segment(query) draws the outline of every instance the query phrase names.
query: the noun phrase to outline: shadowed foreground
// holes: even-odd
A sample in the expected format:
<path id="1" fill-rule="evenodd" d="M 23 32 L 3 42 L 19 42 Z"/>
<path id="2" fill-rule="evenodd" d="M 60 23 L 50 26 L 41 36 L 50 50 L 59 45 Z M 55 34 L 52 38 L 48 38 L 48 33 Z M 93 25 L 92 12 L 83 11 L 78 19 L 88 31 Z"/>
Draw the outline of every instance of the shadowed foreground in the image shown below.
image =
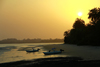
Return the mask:
<path id="1" fill-rule="evenodd" d="M 52 67 L 56 66 L 60 66 L 67 67 L 65 66 L 70 67 L 83 67 L 87 66 L 91 67 L 89 66 L 93 67 L 97 66 L 95 67 L 100 67 L 100 60 L 90 60 L 86 61 L 79 57 L 58 57 L 56 58 L 43 58 L 34 60 L 30 60 L 24 61 L 26 60 L 21 61 L 6 63 L 4 63 L 0 64 L 0 67 L 34 67 L 32 66 L 41 67 L 39 66 L 47 67 L 51 67 L 52 65 Z"/>

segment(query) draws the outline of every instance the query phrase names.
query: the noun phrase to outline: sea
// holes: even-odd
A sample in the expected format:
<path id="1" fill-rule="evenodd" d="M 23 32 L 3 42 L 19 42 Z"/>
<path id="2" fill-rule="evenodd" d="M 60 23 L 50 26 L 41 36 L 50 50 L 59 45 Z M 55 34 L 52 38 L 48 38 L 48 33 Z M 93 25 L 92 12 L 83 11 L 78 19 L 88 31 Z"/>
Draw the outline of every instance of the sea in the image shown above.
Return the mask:
<path id="1" fill-rule="evenodd" d="M 42 47 L 44 46 L 42 45 L 53 45 L 57 44 L 55 45 L 59 44 L 63 44 L 61 43 L 21 43 L 19 44 L 0 44 L 0 63 L 14 62 L 19 61 L 25 60 L 29 60 L 43 58 L 55 57 L 59 57 L 64 56 L 66 55 L 49 55 L 47 56 L 42 53 L 48 51 Z M 36 49 L 40 49 L 40 51 L 36 52 L 26 52 L 26 50 L 32 50 L 32 48 Z"/>
<path id="2" fill-rule="evenodd" d="M 0 63 L 4 63 L 13 62 L 25 60 L 31 60 L 43 58 L 59 57 L 67 57 L 75 55 L 73 56 L 79 56 L 85 58 L 83 59 L 92 60 L 100 60 L 100 46 L 80 46 L 67 44 L 59 43 L 21 43 L 17 44 L 0 44 Z M 47 45 L 60 45 L 58 44 L 62 45 L 66 45 L 66 47 L 63 47 L 67 50 L 65 52 L 61 54 L 49 55 L 44 55 L 43 52 L 45 52 L 49 51 L 42 46 Z M 40 50 L 37 52 L 26 52 L 26 50 L 32 50 L 32 48 L 37 49 L 39 48 Z"/>

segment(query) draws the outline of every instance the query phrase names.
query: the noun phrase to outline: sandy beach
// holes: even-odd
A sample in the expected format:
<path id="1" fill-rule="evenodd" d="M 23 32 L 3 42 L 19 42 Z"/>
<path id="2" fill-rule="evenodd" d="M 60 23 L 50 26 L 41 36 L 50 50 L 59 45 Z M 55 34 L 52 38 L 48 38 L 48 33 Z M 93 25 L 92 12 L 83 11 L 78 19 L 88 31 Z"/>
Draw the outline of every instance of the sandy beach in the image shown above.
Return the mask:
<path id="1" fill-rule="evenodd" d="M 100 60 L 100 56 L 99 51 L 100 51 L 100 47 L 96 46 L 79 46 L 71 44 L 55 44 L 57 45 L 53 44 L 55 45 L 46 45 L 42 46 L 45 47 L 43 48 L 49 51 L 50 50 L 55 47 L 58 52 L 61 48 L 62 49 L 64 50 L 61 55 L 71 56 L 80 57 L 81 57 L 85 60 Z"/>
<path id="2" fill-rule="evenodd" d="M 79 46 L 77 47 L 76 45 L 72 45 L 66 44 L 68 45 L 64 44 L 54 44 L 52 45 L 44 45 L 43 48 L 48 51 L 55 47 L 57 51 L 58 50 L 62 49 L 65 51 L 60 54 L 62 55 L 66 55 L 66 57 L 58 57 L 46 58 L 34 59 L 36 60 L 33 59 L 29 60 L 25 60 L 13 62 L 5 63 L 0 64 L 0 67 L 34 67 L 32 66 L 41 67 L 39 66 L 48 67 L 60 66 L 67 67 L 65 66 L 70 67 L 76 67 L 74 66 L 79 67 L 83 67 L 87 66 L 91 67 L 89 66 L 93 67 L 97 66 L 95 67 L 100 67 L 100 60 L 99 59 L 97 60 L 96 61 L 97 57 L 95 60 L 91 58 L 91 60 L 88 60 L 89 59 L 85 54 L 89 53 L 90 51 L 88 53 L 88 51 L 84 53 L 81 53 L 88 48 L 84 49 L 84 47 L 83 46 Z M 87 60 L 83 60 L 86 59 L 87 59 Z M 72 46 L 74 47 L 71 47 Z M 81 49 L 78 49 L 79 48 Z"/>

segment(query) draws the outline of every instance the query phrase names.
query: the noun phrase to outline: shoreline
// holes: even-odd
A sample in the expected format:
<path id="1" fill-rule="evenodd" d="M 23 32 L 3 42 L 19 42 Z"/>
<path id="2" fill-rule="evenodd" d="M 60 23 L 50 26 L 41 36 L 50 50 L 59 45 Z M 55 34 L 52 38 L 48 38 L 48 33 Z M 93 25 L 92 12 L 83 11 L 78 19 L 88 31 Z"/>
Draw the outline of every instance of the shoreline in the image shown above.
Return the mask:
<path id="1" fill-rule="evenodd" d="M 81 57 L 85 60 L 100 60 L 100 54 L 99 53 L 100 49 L 99 51 L 100 47 L 96 46 L 95 47 L 93 46 L 79 46 L 71 44 L 72 45 L 68 44 L 56 44 L 52 45 L 45 45 L 42 47 L 48 51 L 52 49 L 52 48 L 56 48 L 57 52 L 58 51 L 61 49 L 65 50 L 59 55 L 73 56 L 77 57 Z"/>
<path id="2" fill-rule="evenodd" d="M 92 59 L 88 60 L 87 58 L 87 60 L 82 57 L 85 57 L 81 55 L 80 56 L 79 51 L 82 55 L 83 54 L 85 53 L 81 53 L 80 50 L 84 49 L 82 48 L 85 46 L 77 46 L 81 48 L 83 49 L 81 49 L 77 49 L 77 48 L 76 44 L 75 46 L 74 44 L 72 48 L 71 45 L 67 44 L 68 45 L 64 44 L 51 44 L 53 45 L 49 44 L 51 45 L 43 45 L 43 49 L 47 50 L 45 51 L 52 50 L 50 49 L 56 47 L 56 50 L 63 49 L 64 49 L 64 52 L 61 54 L 59 55 L 71 55 L 73 56 L 59 57 L 45 58 L 36 59 L 28 60 L 23 60 L 14 62 L 0 63 L 0 67 L 31 67 L 35 66 L 39 67 L 42 66 L 46 67 L 57 66 L 65 66 L 63 67 L 67 66 L 71 66 L 70 67 L 74 66 L 79 67 L 91 66 L 92 67 L 97 66 L 95 67 L 100 67 L 100 59 Z M 84 55 L 89 57 L 91 56 L 88 55 Z M 76 51 L 77 51 L 79 52 L 75 52 Z"/>
<path id="3" fill-rule="evenodd" d="M 88 66 L 95 67 L 93 66 L 100 67 L 100 60 L 88 60 L 88 61 L 81 59 L 83 58 L 77 57 L 55 57 L 57 58 L 53 57 L 55 58 L 42 58 L 34 60 L 26 60 L 14 62 L 4 63 L 0 64 L 0 67 L 31 67 L 35 66 L 38 67 L 42 66 L 46 67 L 57 66 L 65 66 L 63 67 L 70 66 L 74 66 L 81 67 Z"/>

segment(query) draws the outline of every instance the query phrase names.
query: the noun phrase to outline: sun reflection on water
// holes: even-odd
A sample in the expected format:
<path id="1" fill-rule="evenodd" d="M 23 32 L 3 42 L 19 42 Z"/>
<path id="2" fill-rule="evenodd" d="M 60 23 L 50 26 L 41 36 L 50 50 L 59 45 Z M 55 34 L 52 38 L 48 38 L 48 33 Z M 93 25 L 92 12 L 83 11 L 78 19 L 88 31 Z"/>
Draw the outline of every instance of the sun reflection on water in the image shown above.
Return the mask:
<path id="1" fill-rule="evenodd" d="M 20 61 L 20 60 L 32 60 L 32 59 L 39 59 L 39 58 L 51 58 L 51 57 L 61 57 L 62 56 L 62 57 L 65 57 L 66 55 L 63 55 L 61 54 L 61 55 L 60 54 L 57 54 L 57 55 L 44 55 L 43 52 L 46 52 L 46 50 L 43 49 L 42 47 L 36 47 L 35 49 L 37 49 L 38 48 L 41 49 L 39 52 L 27 52 L 25 51 L 26 49 L 30 49 L 31 50 L 31 48 L 28 47 L 23 47 L 23 48 L 21 47 L 21 49 L 20 48 L 19 49 L 11 49 L 11 51 L 4 52 L 2 55 L 0 55 L 0 63 L 5 63 L 5 62 L 14 62 L 14 61 Z M 20 50 L 19 50 L 20 49 Z M 22 49 L 22 50 L 21 50 Z"/>

